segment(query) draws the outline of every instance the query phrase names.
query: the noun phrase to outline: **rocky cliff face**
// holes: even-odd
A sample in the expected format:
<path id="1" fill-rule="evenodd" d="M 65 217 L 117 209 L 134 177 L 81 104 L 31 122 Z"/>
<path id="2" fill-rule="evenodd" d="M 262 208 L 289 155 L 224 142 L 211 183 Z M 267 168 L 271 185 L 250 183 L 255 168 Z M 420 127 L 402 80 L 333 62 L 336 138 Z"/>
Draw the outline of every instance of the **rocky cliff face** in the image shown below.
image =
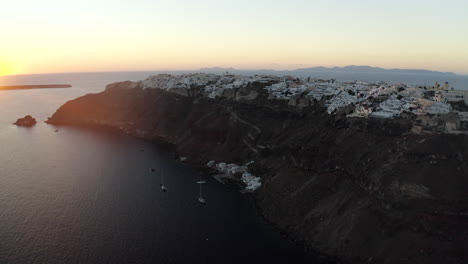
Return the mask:
<path id="1" fill-rule="evenodd" d="M 466 263 L 468 244 L 468 139 L 466 135 L 431 134 L 423 135 L 411 133 L 412 123 L 406 119 L 393 120 L 346 118 L 345 112 L 330 116 L 325 109 L 312 101 L 306 102 L 297 97 L 296 105 L 284 101 L 268 100 L 269 94 L 262 89 L 269 83 L 257 82 L 224 91 L 216 100 L 201 96 L 198 87 L 182 87 L 171 92 L 160 89 L 144 89 L 142 83 L 126 82 L 110 85 L 103 93 L 86 95 L 66 103 L 49 119 L 49 123 L 60 125 L 89 126 L 101 125 L 113 127 L 135 136 L 172 144 L 179 155 L 187 157 L 190 161 L 205 165 L 208 161 L 244 163 L 254 159 L 253 173 L 262 178 L 263 185 L 254 195 L 262 214 L 294 239 L 305 241 L 307 245 L 326 253 L 352 262 L 369 263 Z"/>

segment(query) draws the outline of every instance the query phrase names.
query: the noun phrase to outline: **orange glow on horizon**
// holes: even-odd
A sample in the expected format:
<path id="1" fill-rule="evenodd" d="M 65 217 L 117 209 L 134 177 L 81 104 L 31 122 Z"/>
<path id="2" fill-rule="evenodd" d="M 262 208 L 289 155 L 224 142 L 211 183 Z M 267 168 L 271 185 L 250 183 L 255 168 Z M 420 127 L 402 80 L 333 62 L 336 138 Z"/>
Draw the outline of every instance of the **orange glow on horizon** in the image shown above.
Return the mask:
<path id="1" fill-rule="evenodd" d="M 368 1 L 358 4 L 354 1 L 298 0 L 286 1 L 249 0 L 227 1 L 202 0 L 196 1 L 165 1 L 161 0 L 143 1 L 64 1 L 54 0 L 36 1 L 28 0 L 27 6 L 21 1 L 4 1 L 2 8 L 7 11 L 0 16 L 0 22 L 3 26 L 0 47 L 0 75 L 87 72 L 182 70 L 195 70 L 208 67 L 221 67 L 241 69 L 274 69 L 278 70 L 320 66 L 328 67 L 354 65 L 365 65 L 384 68 L 421 69 L 468 74 L 468 34 L 462 34 L 468 26 L 468 0 L 433 1 L 421 1 L 394 0 L 390 1 Z"/>

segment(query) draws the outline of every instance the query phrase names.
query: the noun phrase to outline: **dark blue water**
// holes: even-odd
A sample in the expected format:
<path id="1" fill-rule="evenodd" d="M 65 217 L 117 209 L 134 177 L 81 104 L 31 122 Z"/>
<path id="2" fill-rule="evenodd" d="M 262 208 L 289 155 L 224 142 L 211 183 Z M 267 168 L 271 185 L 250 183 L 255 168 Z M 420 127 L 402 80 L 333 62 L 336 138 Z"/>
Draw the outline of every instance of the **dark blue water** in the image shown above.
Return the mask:
<path id="1" fill-rule="evenodd" d="M 103 91 L 105 84 L 113 81 L 144 78 L 148 73 L 115 74 L 42 75 L 0 78 L 0 83 L 8 84 L 55 83 L 70 83 L 75 86 L 70 89 L 52 89 L 17 91 L 0 91 L 0 263 L 242 263 L 315 263 L 314 259 L 307 256 L 302 250 L 284 239 L 274 229 L 259 218 L 247 197 L 199 173 L 198 170 L 174 161 L 171 154 L 151 143 L 133 138 L 114 132 L 61 127 L 55 133 L 55 127 L 47 125 L 42 122 L 67 100 L 89 92 Z M 38 125 L 32 128 L 21 128 L 11 125 L 17 118 L 29 113 L 38 119 Z M 208 181 L 203 190 L 208 202 L 205 207 L 197 202 L 198 185 L 194 182 L 201 177 Z M 149 172 L 149 167 L 160 168 L 165 175 L 164 180 L 169 192 L 163 193 L 159 190 L 160 177 Z"/>

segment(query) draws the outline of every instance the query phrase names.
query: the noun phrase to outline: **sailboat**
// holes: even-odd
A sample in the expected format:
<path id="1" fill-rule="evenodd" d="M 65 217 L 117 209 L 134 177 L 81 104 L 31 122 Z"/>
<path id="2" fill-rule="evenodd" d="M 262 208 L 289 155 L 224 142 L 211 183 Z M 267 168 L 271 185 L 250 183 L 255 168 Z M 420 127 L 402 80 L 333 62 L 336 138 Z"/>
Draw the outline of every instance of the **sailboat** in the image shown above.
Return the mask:
<path id="1" fill-rule="evenodd" d="M 202 184 L 204 184 L 207 182 L 205 181 L 201 180 L 196 183 L 200 185 L 200 189 L 199 194 L 198 201 L 203 204 L 206 204 L 206 199 L 203 198 L 202 191 Z"/>
<path id="2" fill-rule="evenodd" d="M 160 175 L 161 173 L 161 181 L 160 185 L 161 191 L 165 192 L 167 191 L 167 187 L 164 184 L 163 179 L 164 181 L 163 174 L 161 171 Z M 155 169 L 154 168 L 150 168 L 150 172 L 154 173 L 155 171 Z"/>
<path id="3" fill-rule="evenodd" d="M 161 172 L 161 183 L 160 185 L 161 191 L 166 192 L 167 190 L 166 186 L 164 184 L 164 176 L 162 172 L 162 169 Z"/>

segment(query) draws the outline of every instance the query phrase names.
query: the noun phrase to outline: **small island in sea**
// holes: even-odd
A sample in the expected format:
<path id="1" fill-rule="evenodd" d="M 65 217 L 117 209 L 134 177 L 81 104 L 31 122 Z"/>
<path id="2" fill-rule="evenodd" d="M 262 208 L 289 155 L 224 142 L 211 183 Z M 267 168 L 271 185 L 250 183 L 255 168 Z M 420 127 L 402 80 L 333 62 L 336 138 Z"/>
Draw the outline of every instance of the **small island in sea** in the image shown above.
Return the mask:
<path id="1" fill-rule="evenodd" d="M 31 127 L 37 124 L 37 122 L 35 118 L 34 119 L 31 115 L 27 115 L 23 118 L 19 118 L 14 124 L 14 125 L 27 127 Z"/>
<path id="2" fill-rule="evenodd" d="M 16 85 L 0 86 L 0 91 L 3 90 L 20 90 L 37 89 L 41 89 L 60 88 L 71 88 L 72 86 L 73 85 L 65 84 L 44 84 L 42 85 Z"/>

